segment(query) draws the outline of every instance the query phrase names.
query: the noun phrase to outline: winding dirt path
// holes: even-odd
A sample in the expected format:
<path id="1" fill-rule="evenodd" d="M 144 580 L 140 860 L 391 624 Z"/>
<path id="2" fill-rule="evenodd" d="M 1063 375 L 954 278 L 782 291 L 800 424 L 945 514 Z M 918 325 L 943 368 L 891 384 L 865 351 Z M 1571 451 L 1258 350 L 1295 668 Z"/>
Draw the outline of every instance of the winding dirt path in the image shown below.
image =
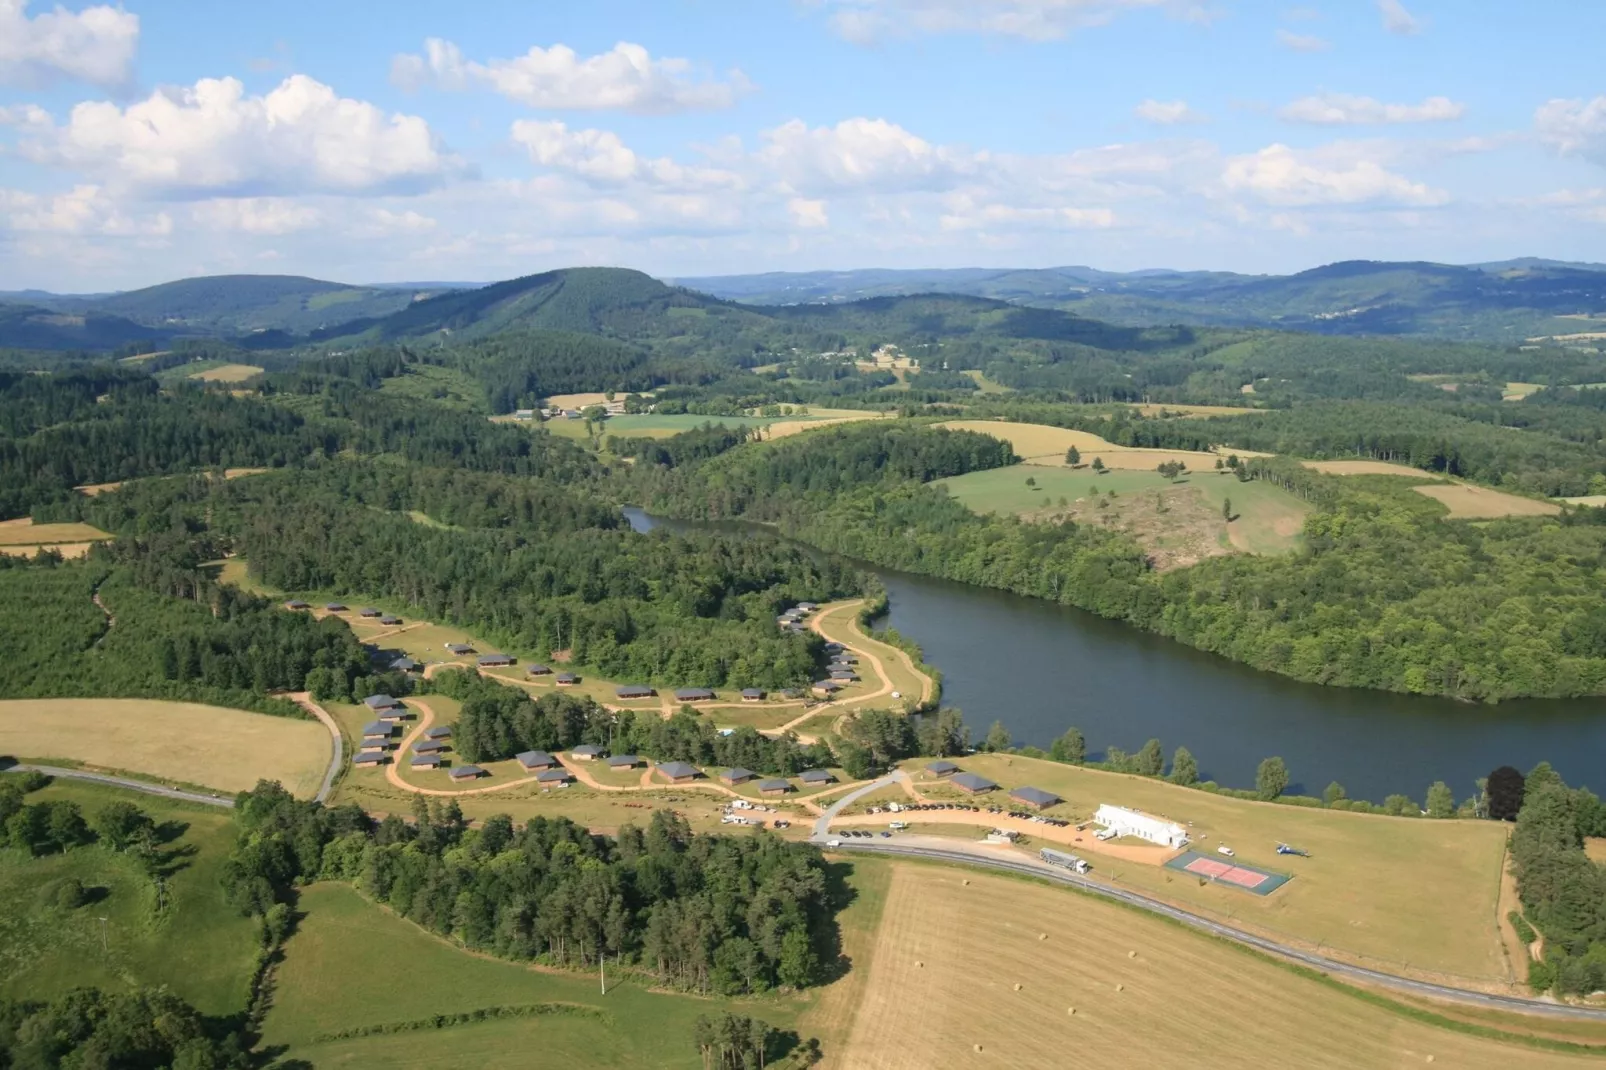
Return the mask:
<path id="1" fill-rule="evenodd" d="M 92 601 L 100 610 L 103 614 L 105 619 L 105 631 L 94 641 L 93 646 L 100 646 L 110 633 L 116 622 L 113 614 L 105 604 L 100 595 L 100 587 L 98 583 L 92 592 Z"/>

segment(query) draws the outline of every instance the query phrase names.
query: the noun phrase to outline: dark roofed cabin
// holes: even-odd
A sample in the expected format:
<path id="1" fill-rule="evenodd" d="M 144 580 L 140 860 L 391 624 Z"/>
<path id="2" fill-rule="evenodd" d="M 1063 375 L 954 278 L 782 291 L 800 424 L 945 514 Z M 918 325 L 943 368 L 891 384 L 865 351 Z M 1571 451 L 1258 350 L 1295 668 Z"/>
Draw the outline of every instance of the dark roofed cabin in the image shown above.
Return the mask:
<path id="1" fill-rule="evenodd" d="M 716 697 L 715 692 L 707 688 L 683 688 L 675 691 L 674 696 L 677 701 L 686 702 L 708 701 Z"/>
<path id="2" fill-rule="evenodd" d="M 440 767 L 445 760 L 440 754 L 419 754 L 412 758 L 409 766 L 414 769 L 435 769 Z"/>
<path id="3" fill-rule="evenodd" d="M 359 610 L 359 616 L 366 618 L 376 618 L 382 615 L 382 611 L 376 608 L 370 607 L 365 607 Z"/>
<path id="4" fill-rule="evenodd" d="M 326 612 L 333 613 L 344 612 L 348 609 L 345 604 L 337 602 L 328 602 L 324 607 Z"/>
<path id="5" fill-rule="evenodd" d="M 564 672 L 556 674 L 554 681 L 556 686 L 561 687 L 573 686 L 577 684 L 578 680 L 577 676 L 572 673 Z"/>
<path id="6" fill-rule="evenodd" d="M 375 694 L 364 697 L 363 702 L 370 710 L 378 710 L 392 708 L 401 704 L 398 700 L 387 694 Z"/>
<path id="7" fill-rule="evenodd" d="M 583 744 L 571 748 L 569 752 L 572 758 L 585 761 L 593 761 L 603 756 L 605 748 L 594 744 Z"/>
<path id="8" fill-rule="evenodd" d="M 742 701 L 747 702 L 752 702 L 765 700 L 766 692 L 761 689 L 753 688 L 742 689 L 741 696 Z"/>
<path id="9" fill-rule="evenodd" d="M 393 730 L 393 725 L 377 721 L 363 725 L 362 734 L 365 738 L 389 738 Z"/>
<path id="10" fill-rule="evenodd" d="M 454 780 L 471 780 L 486 775 L 483 769 L 475 765 L 455 766 L 449 770 L 449 776 Z"/>
<path id="11" fill-rule="evenodd" d="M 814 785 L 830 783 L 836 780 L 835 776 L 830 771 L 822 769 L 806 770 L 799 775 L 799 779 L 805 784 Z"/>
<path id="12" fill-rule="evenodd" d="M 1009 794 L 1011 798 L 1039 809 L 1043 809 L 1057 804 L 1062 801 L 1060 797 L 1049 792 L 1029 786 L 1013 789 Z"/>
<path id="13" fill-rule="evenodd" d="M 426 739 L 415 743 L 413 747 L 414 752 L 418 754 L 429 754 L 441 752 L 449 748 L 450 744 L 448 740 L 434 739 Z"/>
<path id="14" fill-rule="evenodd" d="M 961 772 L 953 775 L 950 782 L 969 794 L 979 794 L 994 790 L 999 786 L 995 783 L 978 775 L 966 772 Z"/>
<path id="15" fill-rule="evenodd" d="M 455 656 L 461 656 L 473 653 L 473 648 L 471 644 L 463 643 L 447 643 L 444 648 L 451 654 Z"/>
<path id="16" fill-rule="evenodd" d="M 297 599 L 293 599 L 285 602 L 285 607 L 290 610 L 305 610 L 310 608 L 310 604 L 302 600 Z"/>
<path id="17" fill-rule="evenodd" d="M 678 784 L 691 782 L 702 776 L 701 772 L 695 767 L 687 763 L 679 761 L 672 761 L 659 764 L 657 771 L 670 783 Z"/>
<path id="18" fill-rule="evenodd" d="M 431 727 L 424 732 L 425 737 L 431 739 L 442 739 L 449 738 L 452 734 L 452 730 L 449 726 L 439 725 Z"/>
<path id="19" fill-rule="evenodd" d="M 812 685 L 812 689 L 817 693 L 828 695 L 834 694 L 842 689 L 843 685 L 837 681 L 826 679 L 828 680 L 817 681 Z"/>
<path id="20" fill-rule="evenodd" d="M 492 653 L 480 656 L 477 661 L 478 665 L 485 667 L 499 667 L 512 665 L 516 662 L 512 656 L 499 653 Z"/>
<path id="21" fill-rule="evenodd" d="M 404 656 L 396 659 L 389 664 L 389 669 L 404 672 L 412 672 L 417 671 L 420 667 L 420 663 L 409 657 Z"/>
<path id="22" fill-rule="evenodd" d="M 527 674 L 531 676 L 542 676 L 551 675 L 553 671 L 549 666 L 541 664 L 532 664 L 526 667 Z"/>
<path id="23" fill-rule="evenodd" d="M 719 779 L 731 785 L 739 785 L 755 779 L 757 774 L 744 768 L 736 767 L 727 770 L 719 775 Z"/>
<path id="24" fill-rule="evenodd" d="M 635 755 L 614 755 L 606 759 L 606 764 L 612 769 L 630 769 L 644 764 L 644 760 L 640 757 Z"/>
<path id="25" fill-rule="evenodd" d="M 657 694 L 653 688 L 643 685 L 622 685 L 616 689 L 616 696 L 622 700 L 629 700 L 653 697 Z"/>
<path id="26" fill-rule="evenodd" d="M 928 763 L 925 768 L 930 773 L 936 776 L 947 776 L 960 771 L 956 763 L 946 760 L 939 760 Z"/>
<path id="27" fill-rule="evenodd" d="M 353 760 L 354 766 L 364 766 L 381 765 L 389 760 L 389 752 L 384 750 L 360 752 Z"/>
<path id="28" fill-rule="evenodd" d="M 757 786 L 761 794 L 767 796 L 776 796 L 783 795 L 793 790 L 791 783 L 785 779 L 773 778 L 760 781 Z"/>
<path id="29" fill-rule="evenodd" d="M 841 669 L 837 670 L 832 670 L 829 674 L 830 678 L 836 681 L 846 683 L 858 682 L 859 678 L 857 674 L 850 669 Z"/>
<path id="30" fill-rule="evenodd" d="M 566 784 L 574 778 L 566 769 L 558 768 L 545 770 L 538 773 L 535 779 L 539 784 Z"/>
<path id="31" fill-rule="evenodd" d="M 553 755 L 544 751 L 529 751 L 516 754 L 516 759 L 526 771 L 546 770 L 558 767 L 559 763 Z"/>

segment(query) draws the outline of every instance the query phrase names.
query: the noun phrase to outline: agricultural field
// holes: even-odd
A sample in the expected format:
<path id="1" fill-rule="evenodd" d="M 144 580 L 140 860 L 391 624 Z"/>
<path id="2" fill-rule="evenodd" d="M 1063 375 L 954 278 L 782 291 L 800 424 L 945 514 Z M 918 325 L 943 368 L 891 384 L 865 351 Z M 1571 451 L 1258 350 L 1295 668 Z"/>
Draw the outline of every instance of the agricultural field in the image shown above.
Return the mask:
<path id="1" fill-rule="evenodd" d="M 316 792 L 330 759 L 330 740 L 326 729 L 316 722 L 190 703 L 135 699 L 0 699 L 0 754 L 33 760 L 62 759 L 100 770 L 120 770 L 229 793 L 249 789 L 260 779 L 278 780 L 303 799 Z"/>
<path id="2" fill-rule="evenodd" d="M 75 544 L 109 540 L 114 536 L 90 525 L 79 523 L 60 523 L 36 524 L 29 518 L 0 521 L 0 547 L 17 546 L 35 547 L 52 544 Z"/>
<path id="3" fill-rule="evenodd" d="M 977 384 L 978 392 L 982 395 L 999 395 L 1009 393 L 1010 389 L 987 378 L 981 370 L 967 370 L 962 373 Z"/>
<path id="4" fill-rule="evenodd" d="M 1198 451 L 1143 449 L 1119 446 L 1093 433 L 1041 425 L 987 420 L 960 420 L 946 422 L 938 426 L 981 433 L 1008 441 L 1025 463 L 1048 466 L 1064 466 L 1066 450 L 1074 446 L 1081 452 L 1083 463 L 1090 463 L 1097 456 L 1108 468 L 1126 470 L 1152 470 L 1166 461 L 1181 461 L 1196 470 L 1213 469 L 1217 455 Z M 1252 452 L 1239 450 L 1240 456 L 1257 456 Z"/>
<path id="5" fill-rule="evenodd" d="M 915 1070 L 933 1066 L 1064 1066 L 1069 1052 L 1082 1065 L 1168 1067 L 1184 1070 L 1251 1059 L 1275 1065 L 1343 1068 L 1394 1067 L 1432 1062 L 1453 1067 L 1560 1067 L 1590 1064 L 1590 1056 L 1552 1054 L 1437 1027 L 1362 1000 L 1337 986 L 1149 916 L 1058 888 L 955 868 L 896 863 L 846 1048 L 829 1064 L 847 1070 Z"/>
<path id="6" fill-rule="evenodd" d="M 226 363 L 191 373 L 187 378 L 200 381 L 230 383 L 242 382 L 263 373 L 263 367 L 237 363 Z"/>
<path id="7" fill-rule="evenodd" d="M 1571 505 L 1580 505 L 1598 508 L 1606 507 L 1606 495 L 1591 495 L 1585 496 L 1563 498 L 1558 500 Z"/>
<path id="8" fill-rule="evenodd" d="M 1156 472 L 1116 469 L 1097 474 L 1087 467 L 1076 468 L 1021 465 L 969 474 L 941 481 L 953 497 L 977 512 L 1013 514 L 1032 521 L 1057 522 L 1067 519 L 1126 532 L 1152 553 L 1157 568 L 1185 567 L 1207 557 L 1238 551 L 1261 554 L 1287 553 L 1301 546 L 1304 519 L 1311 507 L 1287 492 L 1262 480 L 1245 483 L 1213 469 L 1189 474 L 1174 483 Z M 1235 519 L 1229 523 L 1224 516 L 1224 506 L 1230 500 Z"/>
<path id="9" fill-rule="evenodd" d="M 1142 416 L 1148 418 L 1171 416 L 1194 418 L 1221 416 L 1232 416 L 1258 413 L 1263 410 L 1238 406 L 1171 404 L 1135 404 L 1127 407 L 1134 409 Z"/>
<path id="10" fill-rule="evenodd" d="M 1436 483 L 1411 488 L 1417 492 L 1440 502 L 1448 508 L 1448 519 L 1485 519 L 1513 516 L 1535 516 L 1554 515 L 1560 513 L 1562 507 L 1552 502 L 1533 499 L 1473 485 L 1460 483 L 1451 484 Z"/>
<path id="11" fill-rule="evenodd" d="M 1509 382 L 1504 385 L 1503 401 L 1520 401 L 1544 388 L 1542 384 L 1515 382 Z"/>
<path id="12" fill-rule="evenodd" d="M 164 901 L 158 911 L 155 884 L 135 858 L 94 845 L 31 860 L 18 851 L 0 848 L 0 959 L 0 998 L 51 998 L 76 987 L 96 986 L 115 991 L 165 985 L 206 1014 L 223 1016 L 244 1011 L 257 943 L 257 925 L 226 902 L 218 880 L 236 832 L 229 811 L 89 784 L 58 781 L 26 797 L 28 801 L 67 800 L 77 803 L 88 818 L 111 802 L 131 801 L 164 827 L 166 862 Z M 91 903 L 68 911 L 46 900 L 51 886 L 71 877 L 93 890 Z"/>
<path id="13" fill-rule="evenodd" d="M 1211 884 L 1201 886 L 1171 870 L 1094 855 L 1099 875 L 1297 943 L 1397 971 L 1408 970 L 1461 983 L 1505 983 L 1508 977 L 1496 922 L 1496 905 L 1504 854 L 1504 829 L 1489 822 L 1397 818 L 1233 799 L 1150 779 L 1010 755 L 972 755 L 959 764 L 1010 788 L 1028 785 L 1054 792 L 1066 800 L 1056 815 L 1084 820 L 1103 802 L 1138 809 L 1186 824 L 1202 852 L 1229 844 L 1243 862 L 1295 877 L 1267 898 Z M 921 791 L 934 782 L 918 761 L 906 765 Z M 1283 841 L 1310 852 L 1309 858 L 1278 856 L 1274 847 Z"/>

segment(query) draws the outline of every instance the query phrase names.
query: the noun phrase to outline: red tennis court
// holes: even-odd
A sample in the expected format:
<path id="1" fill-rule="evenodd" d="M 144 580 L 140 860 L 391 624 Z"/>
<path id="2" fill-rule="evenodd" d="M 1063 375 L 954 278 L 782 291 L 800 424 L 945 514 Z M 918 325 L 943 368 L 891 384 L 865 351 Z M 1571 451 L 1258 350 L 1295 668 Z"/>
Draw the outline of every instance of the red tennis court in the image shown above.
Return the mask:
<path id="1" fill-rule="evenodd" d="M 1235 886 L 1258 895 L 1265 895 L 1279 887 L 1289 879 L 1286 875 L 1267 872 L 1254 867 L 1230 862 L 1189 851 L 1167 862 L 1167 866 L 1211 880 Z"/>

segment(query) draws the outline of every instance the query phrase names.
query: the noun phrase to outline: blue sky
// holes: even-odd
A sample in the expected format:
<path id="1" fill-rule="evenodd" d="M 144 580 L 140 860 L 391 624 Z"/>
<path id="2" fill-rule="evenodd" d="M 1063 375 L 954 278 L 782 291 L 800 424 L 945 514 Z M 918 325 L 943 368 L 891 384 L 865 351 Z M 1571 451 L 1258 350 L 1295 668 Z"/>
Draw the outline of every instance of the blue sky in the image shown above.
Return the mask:
<path id="1" fill-rule="evenodd" d="M 1164 266 L 1281 273 L 1348 258 L 1477 261 L 1523 255 L 1606 260 L 1606 86 L 1594 45 L 1606 35 L 1606 4 L 1559 0 L 1294 0 L 652 0 L 280 3 L 257 5 L 131 0 L 120 6 L 0 0 L 0 289 L 105 290 L 222 271 L 296 273 L 353 281 L 488 280 L 576 264 L 618 264 L 669 276 L 826 268 L 1084 264 L 1117 270 Z"/>

